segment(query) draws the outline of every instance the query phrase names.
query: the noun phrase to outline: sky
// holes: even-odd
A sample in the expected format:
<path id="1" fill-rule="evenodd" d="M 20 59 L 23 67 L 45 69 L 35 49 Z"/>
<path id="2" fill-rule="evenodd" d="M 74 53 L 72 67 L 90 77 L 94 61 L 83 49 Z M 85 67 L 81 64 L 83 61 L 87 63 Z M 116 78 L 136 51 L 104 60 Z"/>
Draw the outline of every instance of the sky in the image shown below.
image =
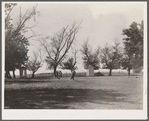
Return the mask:
<path id="1" fill-rule="evenodd" d="M 40 11 L 41 16 L 37 17 L 36 22 L 38 22 L 37 26 L 33 28 L 33 32 L 42 36 L 43 36 L 47 35 L 52 37 L 55 33 L 59 32 L 62 28 L 67 26 L 68 25 L 72 25 L 74 21 L 78 22 L 82 22 L 79 31 L 76 36 L 76 44 L 75 48 L 79 50 L 80 50 L 84 42 L 88 39 L 90 45 L 92 46 L 93 50 L 97 48 L 99 45 L 102 49 L 104 47 L 107 42 L 110 45 L 114 44 L 114 40 L 118 40 L 123 46 L 123 38 L 126 37 L 122 35 L 122 31 L 124 28 L 128 28 L 131 23 L 134 22 L 141 23 L 142 20 L 144 20 L 144 14 L 146 14 L 144 10 L 146 3 L 144 2 L 35 2 L 29 3 L 25 2 L 21 2 L 13 9 L 12 13 L 11 13 L 14 19 L 13 21 L 18 18 L 20 7 L 21 5 L 21 11 L 22 13 L 26 11 L 28 9 L 37 4 L 38 4 L 37 9 L 37 11 Z M 32 56 L 32 52 L 37 50 L 37 49 L 41 48 L 41 46 L 38 41 L 39 37 L 39 36 L 29 39 L 30 46 L 28 55 L 31 57 Z M 77 54 L 77 62 L 78 70 L 76 71 L 85 71 L 83 67 L 82 55 L 79 51 Z M 46 63 L 44 63 L 42 67 L 36 72 L 39 73 L 49 72 L 49 70 L 46 70 Z M 32 20 L 27 23 L 27 26 L 32 26 L 36 23 Z M 45 53 L 43 50 L 42 54 L 44 59 Z M 30 30 L 26 35 L 27 36 L 29 35 L 27 34 L 32 34 Z M 71 49 L 70 51 L 70 56 L 71 54 Z"/>

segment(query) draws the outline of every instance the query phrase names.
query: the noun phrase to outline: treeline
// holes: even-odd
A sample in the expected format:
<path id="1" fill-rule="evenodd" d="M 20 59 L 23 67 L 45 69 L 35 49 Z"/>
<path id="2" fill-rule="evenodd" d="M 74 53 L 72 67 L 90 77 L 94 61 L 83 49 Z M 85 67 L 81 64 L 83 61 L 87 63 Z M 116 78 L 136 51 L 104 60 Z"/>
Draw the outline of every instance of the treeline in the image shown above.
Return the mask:
<path id="1" fill-rule="evenodd" d="M 58 65 L 63 69 L 68 69 L 71 71 L 77 69 L 76 65 L 77 61 L 76 55 L 79 50 L 74 50 L 71 57 L 67 57 L 70 48 L 73 48 L 76 39 L 76 35 L 79 31 L 81 23 L 75 22 L 71 25 L 64 27 L 57 33 L 51 37 L 47 36 L 43 37 L 38 37 L 38 41 L 43 49 L 46 56 L 44 59 L 41 57 L 41 50 L 34 52 L 32 59 L 28 57 L 27 53 L 28 53 L 29 42 L 28 39 L 37 36 L 33 33 L 30 37 L 23 36 L 27 31 L 36 25 L 36 20 L 36 16 L 40 15 L 40 12 L 36 10 L 37 6 L 36 5 L 31 9 L 25 10 L 27 11 L 23 14 L 20 7 L 19 16 L 15 26 L 12 22 L 13 19 L 10 13 L 11 13 L 13 9 L 17 4 L 13 3 L 5 3 L 5 78 L 12 78 L 9 71 L 13 71 L 13 76 L 15 79 L 15 70 L 24 67 L 31 71 L 33 79 L 35 73 L 42 65 L 44 61 L 48 64 L 48 69 L 53 69 L 55 76 Z M 130 71 L 133 67 L 134 69 L 143 67 L 143 20 L 140 24 L 133 22 L 128 28 L 123 30 L 122 33 L 125 37 L 123 40 L 124 45 L 124 49 L 120 47 L 120 42 L 119 44 L 116 40 L 114 46 L 107 45 L 103 48 L 99 47 L 93 52 L 90 46 L 87 41 L 82 45 L 81 52 L 83 56 L 84 67 L 86 70 L 89 66 L 93 66 L 95 70 L 100 68 L 102 62 L 102 68 L 107 68 L 110 70 L 108 75 L 112 75 L 112 69 L 117 69 L 122 67 L 128 70 L 128 75 L 130 75 Z M 35 25 L 31 27 L 26 27 L 26 23 L 32 19 L 35 19 Z"/>
<path id="2" fill-rule="evenodd" d="M 87 69 L 90 65 L 94 67 L 94 70 L 99 69 L 101 64 L 99 63 L 102 63 L 102 68 L 109 69 L 109 76 L 113 75 L 112 74 L 112 69 L 117 69 L 121 68 L 129 70 L 128 71 L 128 75 L 130 75 L 130 70 L 133 69 L 137 72 L 139 72 L 142 70 L 143 64 L 143 38 L 144 34 L 143 29 L 144 31 L 144 27 L 143 20 L 140 24 L 135 22 L 134 22 L 127 28 L 122 30 L 122 34 L 126 36 L 123 39 L 124 48 L 120 47 L 120 43 L 117 41 L 116 40 L 113 46 L 108 45 L 108 44 L 104 47 L 102 48 L 98 47 L 96 51 L 93 54 L 92 49 L 88 43 L 88 40 L 86 41 L 82 47 L 82 49 L 81 51 L 83 55 L 84 64 L 84 68 Z"/>

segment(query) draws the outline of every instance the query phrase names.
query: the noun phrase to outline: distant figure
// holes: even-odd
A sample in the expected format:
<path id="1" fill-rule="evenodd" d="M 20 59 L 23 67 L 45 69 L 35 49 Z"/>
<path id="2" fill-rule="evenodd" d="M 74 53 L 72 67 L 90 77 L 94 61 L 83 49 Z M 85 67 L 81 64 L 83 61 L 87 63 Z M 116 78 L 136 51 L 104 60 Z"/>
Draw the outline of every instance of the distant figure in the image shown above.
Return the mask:
<path id="1" fill-rule="evenodd" d="M 62 72 L 60 71 L 56 71 L 56 76 L 59 80 L 60 78 L 61 76 L 62 78 Z"/>
<path id="2" fill-rule="evenodd" d="M 59 71 L 59 77 L 62 77 L 62 73 L 63 72 Z"/>
<path id="3" fill-rule="evenodd" d="M 73 69 L 71 79 L 75 80 L 74 79 L 75 74 L 76 75 L 75 69 L 74 71 Z"/>

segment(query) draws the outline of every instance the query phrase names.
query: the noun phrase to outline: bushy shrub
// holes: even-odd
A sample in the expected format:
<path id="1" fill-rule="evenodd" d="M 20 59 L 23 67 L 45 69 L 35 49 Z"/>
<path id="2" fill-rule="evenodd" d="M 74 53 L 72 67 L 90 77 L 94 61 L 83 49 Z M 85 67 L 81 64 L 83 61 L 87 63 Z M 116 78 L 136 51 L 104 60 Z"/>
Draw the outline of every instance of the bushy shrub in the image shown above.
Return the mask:
<path id="1" fill-rule="evenodd" d="M 142 67 L 137 67 L 139 68 L 135 68 L 131 69 L 133 70 L 133 73 L 140 73 L 142 71 Z"/>
<path id="2" fill-rule="evenodd" d="M 94 72 L 94 76 L 104 76 L 104 73 L 103 75 L 100 71 L 95 73 Z"/>

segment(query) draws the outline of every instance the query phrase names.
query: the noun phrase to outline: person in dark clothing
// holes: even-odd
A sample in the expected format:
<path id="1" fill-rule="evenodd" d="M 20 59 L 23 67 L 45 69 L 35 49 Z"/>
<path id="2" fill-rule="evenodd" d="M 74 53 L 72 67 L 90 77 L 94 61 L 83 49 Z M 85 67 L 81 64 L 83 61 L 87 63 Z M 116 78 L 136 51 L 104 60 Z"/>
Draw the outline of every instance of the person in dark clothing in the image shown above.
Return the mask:
<path id="1" fill-rule="evenodd" d="M 74 71 L 73 69 L 71 79 L 75 80 L 74 79 L 75 74 L 76 75 L 75 69 Z"/>
<path id="2" fill-rule="evenodd" d="M 60 71 L 56 71 L 56 76 L 59 80 L 62 76 L 62 72 Z"/>
<path id="3" fill-rule="evenodd" d="M 62 77 L 62 73 L 63 72 L 59 71 L 59 76 Z"/>

